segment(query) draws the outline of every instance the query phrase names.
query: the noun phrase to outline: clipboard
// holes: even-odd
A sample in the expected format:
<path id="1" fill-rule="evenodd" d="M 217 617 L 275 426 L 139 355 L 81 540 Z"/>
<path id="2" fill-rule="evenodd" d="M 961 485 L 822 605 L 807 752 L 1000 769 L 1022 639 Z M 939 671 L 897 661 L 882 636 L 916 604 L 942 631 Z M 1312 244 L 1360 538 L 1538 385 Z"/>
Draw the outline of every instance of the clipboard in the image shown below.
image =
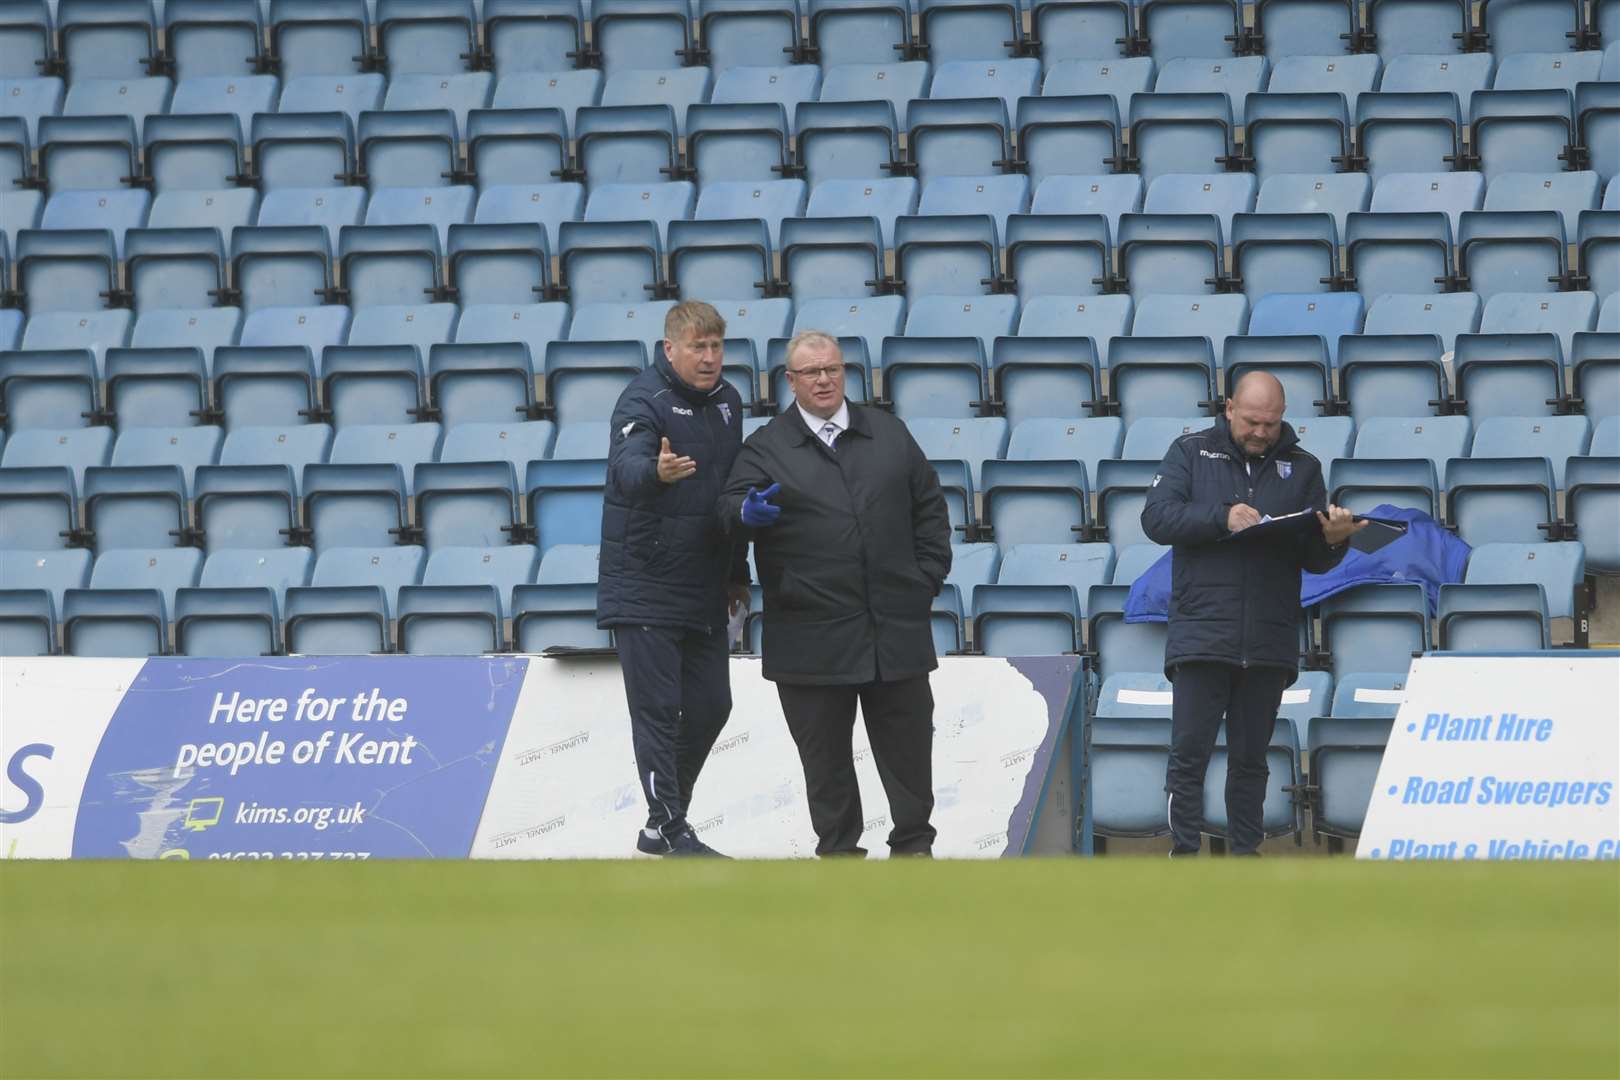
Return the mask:
<path id="1" fill-rule="evenodd" d="M 1314 508 L 1267 518 L 1257 524 L 1222 538 L 1221 543 L 1237 541 L 1297 536 L 1320 529 Z M 1408 524 L 1404 521 L 1353 514 L 1352 521 L 1370 523 L 1373 527 L 1360 530 L 1351 536 L 1350 545 L 1357 550 L 1369 552 L 1375 551 L 1408 532 Z"/>

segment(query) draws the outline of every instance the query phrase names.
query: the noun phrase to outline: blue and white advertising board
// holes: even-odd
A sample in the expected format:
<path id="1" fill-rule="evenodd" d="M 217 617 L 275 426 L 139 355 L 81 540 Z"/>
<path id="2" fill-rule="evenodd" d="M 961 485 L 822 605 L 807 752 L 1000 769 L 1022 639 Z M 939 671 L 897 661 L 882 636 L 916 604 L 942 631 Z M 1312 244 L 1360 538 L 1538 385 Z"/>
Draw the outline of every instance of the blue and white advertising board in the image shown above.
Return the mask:
<path id="1" fill-rule="evenodd" d="M 1357 846 L 1357 858 L 1391 860 L 1438 859 L 1620 859 L 1620 655 L 1557 653 L 1519 656 L 1433 655 L 1414 659 Z"/>
<path id="2" fill-rule="evenodd" d="M 0 660 L 0 856 L 23 858 L 263 859 L 320 861 L 388 858 L 629 858 L 644 818 L 618 664 L 612 658 L 389 657 L 105 660 L 58 658 Z M 949 658 L 934 676 L 937 854 L 980 858 L 1068 850 L 1073 838 L 1068 738 L 1077 657 L 1014 659 Z M 772 685 L 760 677 L 757 660 L 732 661 L 734 711 L 701 777 L 689 817 L 718 849 L 744 857 L 798 857 L 814 853 L 802 772 Z M 866 846 L 881 856 L 889 828 L 887 806 L 861 725 L 854 748 L 867 815 Z"/>

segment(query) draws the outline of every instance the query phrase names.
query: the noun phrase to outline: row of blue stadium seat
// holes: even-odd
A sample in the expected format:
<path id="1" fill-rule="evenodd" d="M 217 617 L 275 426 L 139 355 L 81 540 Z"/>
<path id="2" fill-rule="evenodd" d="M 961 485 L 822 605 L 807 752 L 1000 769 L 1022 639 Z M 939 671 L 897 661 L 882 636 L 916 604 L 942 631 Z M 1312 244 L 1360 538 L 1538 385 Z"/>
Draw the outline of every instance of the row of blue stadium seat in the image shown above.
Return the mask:
<path id="1" fill-rule="evenodd" d="M 826 181 L 811 198 L 808 217 L 783 217 L 773 238 L 770 219 L 686 219 L 691 192 L 675 192 L 674 213 L 663 219 L 561 221 L 554 261 L 542 222 L 464 223 L 418 192 L 390 191 L 373 196 L 367 225 L 341 225 L 334 259 L 328 230 L 318 225 L 236 227 L 226 248 L 218 228 L 22 229 L 12 259 L 0 235 L 0 288 L 14 284 L 0 299 L 30 311 L 96 311 L 105 307 L 170 308 L 417 305 L 433 302 L 526 305 L 548 300 L 621 304 L 699 296 L 736 301 L 786 296 L 799 300 L 896 294 L 906 297 L 1062 296 L 1244 293 L 1253 300 L 1273 293 L 1355 291 L 1368 301 L 1384 294 L 1476 293 L 1486 301 L 1501 293 L 1589 291 L 1604 297 L 1620 290 L 1620 210 L 1580 210 L 1572 237 L 1557 210 L 1434 209 L 1349 211 L 1343 241 L 1330 214 L 1249 213 L 1250 200 L 1207 177 L 1179 176 L 1157 180 L 1151 192 L 1179 211 L 1120 212 L 1115 226 L 1098 212 L 1025 214 L 1017 197 L 998 204 L 983 181 L 936 180 L 919 206 L 914 180 Z M 1462 185 L 1419 174 L 1385 177 L 1372 204 L 1440 205 Z M 74 218 L 83 226 L 109 212 L 93 192 L 55 196 L 51 204 L 74 198 Z M 592 197 L 620 196 L 643 211 L 657 190 L 613 186 Z M 1040 193 L 1068 178 L 1052 178 Z"/>
<path id="2" fill-rule="evenodd" d="M 335 600 L 330 613 L 366 613 L 366 637 L 322 643 L 336 652 L 386 651 L 388 622 L 398 621 L 402 637 L 419 600 L 436 603 L 439 612 L 477 612 L 482 629 L 497 636 L 425 651 L 489 652 L 506 646 L 499 629 L 506 618 L 519 623 L 515 645 L 526 652 L 554 647 L 609 649 L 612 635 L 594 627 L 596 547 L 564 544 L 540 557 L 534 547 L 332 548 L 316 556 L 307 548 L 225 549 L 206 555 L 193 548 L 116 549 L 93 559 L 85 550 L 2 552 L 8 569 L 33 569 L 32 587 L 0 593 L 0 634 L 29 634 L 6 644 L 6 656 L 56 652 L 55 611 L 69 624 L 77 612 L 133 617 L 144 650 L 127 638 L 75 643 L 69 625 L 59 647 L 76 655 L 139 655 L 170 650 L 165 613 L 182 620 L 191 601 L 211 601 L 216 617 L 234 613 L 256 622 L 296 614 L 302 601 Z M 1109 679 L 1135 671 L 1159 678 L 1164 654 L 1164 623 L 1125 622 L 1125 603 L 1133 580 L 1168 550 L 1149 543 L 1121 549 L 1094 543 L 959 546 L 951 577 L 934 603 L 934 636 L 938 652 L 1009 656 L 1088 652 L 1096 671 Z M 1464 583 L 1443 586 L 1434 626 L 1423 587 L 1414 583 L 1360 586 L 1329 598 L 1300 627 L 1300 660 L 1335 677 L 1399 669 L 1413 653 L 1432 648 L 1535 650 L 1552 647 L 1552 622 L 1584 613 L 1586 583 L 1582 544 L 1564 540 L 1550 545 L 1488 544 L 1474 549 Z M 569 619 L 556 606 L 542 636 L 524 639 L 520 619 L 532 602 L 548 594 L 570 598 Z M 741 648 L 758 651 L 761 613 L 758 586 Z M 204 639 L 187 646 L 178 633 L 173 648 L 194 654 L 227 647 Z M 285 638 L 277 632 L 240 656 L 281 650 Z M 1122 702 L 1103 696 L 1097 714 L 1116 715 Z M 287 651 L 312 651 L 288 636 Z"/>
<path id="3" fill-rule="evenodd" d="M 1333 334 L 1242 334 L 1243 300 L 1224 304 L 1197 298 L 1148 298 L 1137 314 L 1169 334 L 1094 338 L 1070 333 L 1005 336 L 993 325 L 989 349 L 971 322 L 929 327 L 955 336 L 883 336 L 875 356 L 862 336 L 841 337 L 848 397 L 889 406 L 904 419 L 1002 417 L 1015 425 L 1037 417 L 1118 416 L 1128 425 L 1147 417 L 1187 417 L 1219 409 L 1243 373 L 1267 370 L 1284 383 L 1290 418 L 1347 417 L 1362 425 L 1379 418 L 1432 418 L 1477 424 L 1507 418 L 1600 424 L 1620 413 L 1620 334 L 1576 331 L 1567 361 L 1557 332 L 1457 333 L 1448 352 L 1439 334 Z M 451 433 L 474 425 L 525 428 L 519 421 L 557 421 L 570 458 L 605 453 L 606 428 L 584 437 L 581 425 L 606 422 L 620 391 L 648 365 L 648 349 L 636 340 L 572 340 L 547 343 L 539 364 L 523 342 L 432 344 L 425 369 L 416 344 L 327 345 L 318 356 L 307 346 L 218 346 L 209 360 L 199 346 L 108 348 L 101 363 L 89 347 L 0 351 L 0 416 L 9 435 L 111 427 L 121 432 L 179 430 L 198 453 L 215 454 L 224 434 L 254 427 L 332 424 L 339 432 L 368 424 L 395 427 L 431 420 Z M 786 337 L 772 337 L 762 358 L 748 339 L 731 339 L 724 371 L 752 415 L 767 416 L 792 403 L 785 381 Z M 506 455 L 517 461 L 546 456 L 554 435 L 549 426 Z"/>
<path id="4" fill-rule="evenodd" d="M 245 428 L 233 435 L 218 465 L 208 455 L 177 461 L 176 446 L 200 442 L 155 428 L 156 439 L 121 438 L 120 445 L 160 445 L 147 464 L 130 464 L 135 452 L 114 456 L 115 465 L 61 463 L 69 432 L 10 441 L 0 475 L 0 503 L 9 519 L 0 530 L 0 549 L 26 551 L 82 546 L 101 551 L 180 544 L 215 550 L 293 545 L 325 549 L 411 542 L 430 548 L 536 543 L 543 552 L 559 544 L 597 543 L 605 463 L 593 458 L 536 457 L 544 442 L 525 449 L 517 437 L 550 437 L 549 423 L 532 433 L 489 423 L 452 431 L 436 461 L 437 425 L 350 428 L 327 455 L 303 435 L 329 439 L 327 428 Z M 1384 503 L 1410 507 L 1447 522 L 1468 544 L 1584 541 L 1593 571 L 1620 574 L 1620 534 L 1611 489 L 1620 484 L 1620 418 L 1611 418 L 1592 440 L 1584 417 L 1487 420 L 1471 438 L 1466 418 L 1388 419 L 1363 424 L 1350 453 L 1349 421 L 1333 418 L 1299 424 L 1307 445 L 1323 452 L 1329 499 L 1360 513 Z M 1124 437 L 1117 418 L 1024 420 L 1010 435 L 1003 420 L 912 420 L 909 426 L 939 474 L 953 525 L 967 540 L 1016 545 L 1105 539 L 1121 549 L 1148 542 L 1138 518 L 1167 440 L 1208 421 L 1154 418 L 1138 421 Z"/>
<path id="5" fill-rule="evenodd" d="M 1616 45 L 1616 72 L 1566 87 L 1478 89 L 1461 100 L 1455 90 L 1361 92 L 1351 102 L 1341 91 L 1218 90 L 1192 81 L 1172 92 L 1161 75 L 1156 93 L 1078 78 L 1046 95 L 963 85 L 949 98 L 839 96 L 828 86 L 818 102 L 682 102 L 672 88 L 654 86 L 640 102 L 610 93 L 598 104 L 551 92 L 518 101 L 485 96 L 447 106 L 443 92 L 370 101 L 347 92 L 275 113 L 243 101 L 237 113 L 144 112 L 123 93 L 57 114 L 30 111 L 18 94 L 9 99 L 0 139 L 24 160 L 37 144 L 40 164 L 23 181 L 52 191 L 154 184 L 225 187 L 439 186 L 457 183 L 539 185 L 582 180 L 588 186 L 686 177 L 703 181 L 854 178 L 1030 173 L 1035 184 L 1048 175 L 1139 171 L 1149 180 L 1168 172 L 1258 171 L 1262 178 L 1281 173 L 1436 171 L 1480 167 L 1488 174 L 1590 167 L 1607 183 L 1620 162 L 1620 48 Z"/>
<path id="6" fill-rule="evenodd" d="M 1380 56 L 1490 52 L 1508 56 L 1592 48 L 1620 34 L 1609 1 L 1534 0 L 1497 0 L 1478 9 L 1467 3 L 1374 0 L 1363 14 L 1356 3 L 1302 3 L 1297 0 L 1213 0 L 1195 5 L 1168 0 L 1128 0 L 1082 4 L 1059 0 L 921 0 L 909 4 L 886 0 L 730 0 L 354 0 L 172 0 L 154 5 L 148 0 L 15 0 L 0 30 L 12 39 L 3 76 L 77 75 L 88 67 L 117 76 L 170 73 L 186 79 L 275 71 L 284 74 L 369 72 L 449 74 L 463 70 L 552 71 L 588 65 L 617 70 L 711 64 L 720 69 L 757 64 L 761 58 L 834 65 L 913 60 L 1109 59 L 1125 56 L 1226 58 L 1374 52 Z"/>

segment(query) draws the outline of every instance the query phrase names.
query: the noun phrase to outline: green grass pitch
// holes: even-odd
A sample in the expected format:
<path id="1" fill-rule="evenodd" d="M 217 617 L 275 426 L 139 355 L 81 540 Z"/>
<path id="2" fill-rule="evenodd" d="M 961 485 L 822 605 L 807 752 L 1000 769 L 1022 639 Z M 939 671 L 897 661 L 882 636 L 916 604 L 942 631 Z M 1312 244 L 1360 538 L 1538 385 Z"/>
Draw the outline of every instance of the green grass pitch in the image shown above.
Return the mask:
<path id="1" fill-rule="evenodd" d="M 968 863 L 840 864 L 788 863 L 0 864 L 0 1076 L 974 1076 L 1620 1076 L 1620 877 L 1612 864 L 1372 865 L 1329 859 L 1206 860 L 1190 865 L 1149 858 Z"/>

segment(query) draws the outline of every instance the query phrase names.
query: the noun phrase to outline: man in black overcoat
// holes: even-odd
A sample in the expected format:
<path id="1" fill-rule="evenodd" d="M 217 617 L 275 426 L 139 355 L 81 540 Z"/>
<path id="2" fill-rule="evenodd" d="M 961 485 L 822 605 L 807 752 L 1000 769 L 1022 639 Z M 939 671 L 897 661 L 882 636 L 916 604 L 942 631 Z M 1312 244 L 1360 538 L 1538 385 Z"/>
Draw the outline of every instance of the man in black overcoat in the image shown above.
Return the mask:
<path id="1" fill-rule="evenodd" d="M 935 472 L 901 421 L 888 412 L 845 400 L 843 360 L 835 338 L 809 330 L 790 341 L 785 365 L 795 401 L 745 442 L 719 500 L 718 515 L 728 531 L 752 535 L 763 594 L 763 676 L 776 683 L 784 715 L 801 756 L 819 855 L 862 855 L 863 816 L 852 754 L 853 727 L 858 701 L 893 818 L 888 842 L 894 855 L 931 855 L 933 701 L 927 674 L 937 666 L 930 627 L 930 608 L 951 567 L 950 522 Z"/>

